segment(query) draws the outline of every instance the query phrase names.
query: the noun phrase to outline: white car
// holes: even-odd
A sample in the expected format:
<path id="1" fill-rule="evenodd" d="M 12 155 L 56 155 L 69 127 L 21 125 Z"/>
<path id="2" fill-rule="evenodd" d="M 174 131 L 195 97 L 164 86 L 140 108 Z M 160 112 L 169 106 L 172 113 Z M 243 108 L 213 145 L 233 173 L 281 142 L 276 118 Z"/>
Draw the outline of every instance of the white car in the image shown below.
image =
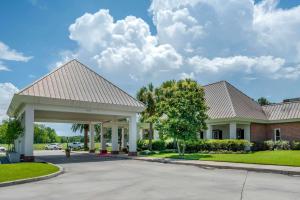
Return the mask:
<path id="1" fill-rule="evenodd" d="M 61 150 L 62 148 L 60 144 L 56 143 L 50 143 L 52 144 L 48 144 L 45 146 L 45 150 Z"/>
<path id="2" fill-rule="evenodd" d="M 74 149 L 80 149 L 84 147 L 84 144 L 79 142 L 73 142 L 68 144 L 69 148 Z"/>
<path id="3" fill-rule="evenodd" d="M 0 146 L 0 152 L 6 152 L 6 148 L 2 146 Z"/>

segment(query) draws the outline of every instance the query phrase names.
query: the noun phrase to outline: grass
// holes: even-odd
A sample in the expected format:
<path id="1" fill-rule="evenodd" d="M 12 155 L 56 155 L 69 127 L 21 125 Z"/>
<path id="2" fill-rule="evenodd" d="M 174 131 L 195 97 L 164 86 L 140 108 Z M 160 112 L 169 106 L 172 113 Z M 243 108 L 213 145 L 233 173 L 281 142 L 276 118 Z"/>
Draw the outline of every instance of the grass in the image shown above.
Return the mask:
<path id="1" fill-rule="evenodd" d="M 41 176 L 53 173 L 58 171 L 59 169 L 58 167 L 45 163 L 18 163 L 16 164 L 1 164 L 0 167 L 0 182 L 14 181 L 15 180 L 30 178 Z"/>
<path id="2" fill-rule="evenodd" d="M 34 144 L 34 150 L 45 150 L 45 148 L 46 144 Z M 98 151 L 99 151 L 100 147 L 100 143 L 99 142 L 95 142 L 95 150 Z M 66 149 L 67 145 L 67 143 L 61 143 L 62 148 L 63 150 Z M 6 144 L 0 144 L 0 146 L 3 146 L 7 148 L 9 146 Z M 111 147 L 107 147 L 107 150 L 110 151 L 111 151 Z"/>
<path id="3" fill-rule="evenodd" d="M 250 153 L 232 154 L 207 154 L 197 153 L 187 154 L 181 159 L 192 160 L 196 160 L 217 161 L 229 162 L 242 163 L 263 164 L 270 165 L 274 165 L 295 166 L 300 167 L 300 151 L 293 150 L 289 150 L 281 151 L 262 151 Z M 151 155 L 151 157 L 160 158 L 167 158 L 180 159 L 179 155 L 175 153 L 163 153 Z"/>

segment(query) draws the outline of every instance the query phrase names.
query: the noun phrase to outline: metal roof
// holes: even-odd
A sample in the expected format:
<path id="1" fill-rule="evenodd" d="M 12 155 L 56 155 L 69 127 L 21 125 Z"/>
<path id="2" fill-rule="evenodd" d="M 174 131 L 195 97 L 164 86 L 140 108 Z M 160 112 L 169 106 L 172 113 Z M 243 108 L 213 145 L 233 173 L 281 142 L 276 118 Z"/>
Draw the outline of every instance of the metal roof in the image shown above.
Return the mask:
<path id="1" fill-rule="evenodd" d="M 288 102 L 289 103 L 270 104 L 272 105 L 263 106 L 263 109 L 267 116 L 269 120 L 279 120 L 296 119 L 300 119 L 300 102 Z"/>
<path id="2" fill-rule="evenodd" d="M 210 119 L 216 119 L 233 118 L 237 117 L 240 118 L 253 119 L 257 119 L 266 120 L 267 118 L 261 106 L 255 101 L 227 82 L 225 81 L 221 81 L 215 83 L 204 86 L 205 96 L 206 102 L 209 108 L 208 115 Z"/>
<path id="3" fill-rule="evenodd" d="M 108 104 L 112 104 L 124 106 L 139 107 L 144 107 L 144 104 L 140 102 L 101 76 L 87 67 L 83 64 L 76 60 L 72 60 L 67 63 L 61 66 L 56 69 L 32 84 L 19 92 L 17 95 L 22 95 L 39 97 L 43 97 L 55 99 L 72 100 L 77 101 L 99 103 Z"/>

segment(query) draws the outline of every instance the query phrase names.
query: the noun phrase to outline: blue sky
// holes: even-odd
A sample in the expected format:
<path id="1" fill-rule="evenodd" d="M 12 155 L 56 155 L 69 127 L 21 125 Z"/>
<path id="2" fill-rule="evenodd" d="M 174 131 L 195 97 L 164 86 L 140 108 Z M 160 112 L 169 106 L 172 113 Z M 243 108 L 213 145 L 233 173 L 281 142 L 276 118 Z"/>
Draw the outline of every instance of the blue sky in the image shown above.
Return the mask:
<path id="1" fill-rule="evenodd" d="M 280 102 L 283 98 L 300 97 L 300 1 L 296 0 L 267 0 L 263 1 L 239 0 L 224 3 L 224 1 L 189 0 L 113 0 L 92 1 L 88 0 L 53 0 L 49 1 L 39 0 L 2 0 L 0 6 L 0 117 L 3 118 L 12 93 L 24 87 L 59 65 L 72 58 L 77 58 L 134 96 L 139 87 L 150 82 L 157 85 L 166 79 L 178 79 L 186 77 L 194 78 L 202 84 L 206 84 L 221 80 L 227 80 L 250 96 L 256 99 L 262 95 L 274 102 Z M 69 127 L 64 125 L 55 126 L 61 134 L 69 134 Z"/>

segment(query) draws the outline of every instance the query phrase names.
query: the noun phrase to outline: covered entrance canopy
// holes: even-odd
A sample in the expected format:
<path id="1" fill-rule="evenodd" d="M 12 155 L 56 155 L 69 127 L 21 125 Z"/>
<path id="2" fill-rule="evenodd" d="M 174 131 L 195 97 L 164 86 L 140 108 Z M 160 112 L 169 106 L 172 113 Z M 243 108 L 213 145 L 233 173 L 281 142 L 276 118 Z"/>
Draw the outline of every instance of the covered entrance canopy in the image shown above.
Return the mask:
<path id="1" fill-rule="evenodd" d="M 92 70 L 76 60 L 72 60 L 58 68 L 48 74 L 14 95 L 7 112 L 10 117 L 15 117 L 20 118 L 24 127 L 24 134 L 15 143 L 17 152 L 24 156 L 25 160 L 29 160 L 33 159 L 33 142 L 34 122 L 52 122 L 75 123 L 83 123 L 90 124 L 90 130 L 91 138 L 94 138 L 94 131 L 93 124 L 98 123 L 109 124 L 112 129 L 112 148 L 113 152 L 118 152 L 118 127 L 120 121 L 127 123 L 129 128 L 129 155 L 136 155 L 137 123 L 136 113 L 142 112 L 145 108 L 143 104 Z M 105 150 L 105 144 L 102 139 L 102 150 Z M 103 138 L 103 131 L 101 131 L 101 138 Z M 91 148 L 93 148 L 93 140 L 92 140 Z"/>

